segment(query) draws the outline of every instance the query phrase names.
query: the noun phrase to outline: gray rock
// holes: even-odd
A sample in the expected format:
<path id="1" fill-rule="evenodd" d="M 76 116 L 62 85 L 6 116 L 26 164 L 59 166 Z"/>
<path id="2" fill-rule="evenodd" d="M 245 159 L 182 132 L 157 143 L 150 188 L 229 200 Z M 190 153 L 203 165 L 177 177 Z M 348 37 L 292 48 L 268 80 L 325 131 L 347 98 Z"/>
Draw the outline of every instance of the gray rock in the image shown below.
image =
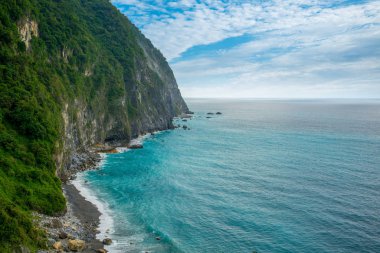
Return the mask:
<path id="1" fill-rule="evenodd" d="M 58 235 L 60 239 L 66 239 L 68 236 L 68 234 L 64 231 L 60 231 Z"/>
<path id="2" fill-rule="evenodd" d="M 47 245 L 48 247 L 52 247 L 55 242 L 56 241 L 52 238 L 48 238 L 47 241 Z"/>
<path id="3" fill-rule="evenodd" d="M 103 241 L 102 240 L 103 244 L 107 245 L 111 245 L 112 244 L 112 240 L 110 238 L 105 238 Z"/>
<path id="4" fill-rule="evenodd" d="M 141 144 L 131 144 L 133 145 L 129 145 L 128 148 L 133 149 L 142 149 L 143 147 L 143 145 Z"/>
<path id="5" fill-rule="evenodd" d="M 62 224 L 60 220 L 58 219 L 52 219 L 51 223 L 51 227 L 54 228 L 62 228 L 63 225 Z"/>

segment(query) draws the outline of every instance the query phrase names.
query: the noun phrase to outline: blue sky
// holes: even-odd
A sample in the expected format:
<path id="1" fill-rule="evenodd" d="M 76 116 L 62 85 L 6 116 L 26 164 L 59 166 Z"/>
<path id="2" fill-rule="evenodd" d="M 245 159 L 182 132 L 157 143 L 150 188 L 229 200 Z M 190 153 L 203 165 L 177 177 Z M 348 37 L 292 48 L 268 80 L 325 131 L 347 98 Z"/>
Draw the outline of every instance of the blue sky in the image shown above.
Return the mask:
<path id="1" fill-rule="evenodd" d="M 239 97 L 262 98 L 358 98 L 380 97 L 380 1 L 310 0 L 255 0 L 251 1 L 221 0 L 207 0 L 203 1 L 191 0 L 168 1 L 164 0 L 112 0 L 113 4 L 123 13 L 132 20 L 164 55 L 168 60 L 175 74 L 182 93 L 185 97 Z"/>

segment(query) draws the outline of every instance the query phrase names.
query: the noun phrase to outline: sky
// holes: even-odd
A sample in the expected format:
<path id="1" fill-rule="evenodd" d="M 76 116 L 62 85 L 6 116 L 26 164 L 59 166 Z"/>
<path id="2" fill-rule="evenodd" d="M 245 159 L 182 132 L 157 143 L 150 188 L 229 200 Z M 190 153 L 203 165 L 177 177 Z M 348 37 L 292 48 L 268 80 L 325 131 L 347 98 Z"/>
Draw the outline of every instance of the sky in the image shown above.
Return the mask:
<path id="1" fill-rule="evenodd" d="M 207 0 L 203 1 L 191 0 L 168 1 L 164 0 L 112 0 L 113 4 L 133 22 L 165 56 L 174 72 L 183 97 L 231 97 L 254 98 L 380 98 L 380 1 L 314 0 L 253 0 L 249 1 L 223 0 Z"/>

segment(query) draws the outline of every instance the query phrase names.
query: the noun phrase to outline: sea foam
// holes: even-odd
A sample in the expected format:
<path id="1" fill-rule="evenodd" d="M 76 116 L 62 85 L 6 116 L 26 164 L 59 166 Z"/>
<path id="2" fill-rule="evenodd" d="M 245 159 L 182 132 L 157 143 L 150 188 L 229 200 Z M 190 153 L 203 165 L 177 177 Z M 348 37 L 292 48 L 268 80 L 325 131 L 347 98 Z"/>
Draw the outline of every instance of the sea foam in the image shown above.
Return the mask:
<path id="1" fill-rule="evenodd" d="M 83 197 L 88 201 L 95 205 L 100 213 L 99 221 L 100 221 L 98 228 L 99 232 L 96 236 L 97 239 L 101 241 L 106 238 L 109 238 L 114 231 L 114 222 L 111 209 L 109 208 L 108 204 L 100 200 L 92 190 L 87 185 L 84 178 L 85 174 L 83 173 L 79 173 L 76 178 L 77 179 L 72 180 L 72 183 Z"/>

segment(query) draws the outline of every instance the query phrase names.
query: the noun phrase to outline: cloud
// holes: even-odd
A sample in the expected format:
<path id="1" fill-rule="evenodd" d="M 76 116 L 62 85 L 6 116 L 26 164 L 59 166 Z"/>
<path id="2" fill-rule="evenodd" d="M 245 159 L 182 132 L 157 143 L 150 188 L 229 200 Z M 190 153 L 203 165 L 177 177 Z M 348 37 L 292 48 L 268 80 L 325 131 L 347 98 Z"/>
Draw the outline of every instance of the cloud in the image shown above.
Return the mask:
<path id="1" fill-rule="evenodd" d="M 221 1 L 216 0 L 196 1 L 192 0 L 168 1 L 139 1 L 117 0 L 112 2 L 135 22 L 170 61 L 185 96 L 226 96 L 263 97 L 274 96 L 351 97 L 380 96 L 380 8 L 380 1 L 345 1 L 301 0 L 283 1 L 279 0 L 265 1 Z M 223 41 L 244 35 L 250 36 L 250 40 L 228 45 Z M 220 43 L 222 47 L 215 48 L 213 43 Z M 190 48 L 193 53 L 191 57 L 186 54 Z M 202 53 L 197 48 L 204 44 Z"/>
<path id="2" fill-rule="evenodd" d="M 186 96 L 204 96 L 208 97 L 217 96 L 264 97 L 379 97 L 380 93 L 380 46 L 378 42 L 380 37 L 380 30 L 378 26 L 373 25 L 346 33 L 344 32 L 326 37 L 318 36 L 314 39 L 310 39 L 313 35 L 315 30 L 311 29 L 310 33 L 297 33 L 290 37 L 273 32 L 268 33 L 261 39 L 249 42 L 225 51 L 221 55 L 211 58 L 198 58 L 191 60 L 180 61 L 172 64 L 174 70 L 180 83 L 184 84 L 182 88 Z M 280 54 L 278 48 L 283 49 Z M 277 53 L 271 53 L 274 49 Z M 269 58 L 263 60 L 264 56 Z"/>
<path id="3" fill-rule="evenodd" d="M 280 0 L 261 2 L 263 1 L 196 1 L 192 0 L 172 1 L 140 1 L 116 0 L 112 2 L 120 7 L 129 6 L 123 11 L 129 16 L 141 27 L 143 31 L 164 54 L 169 60 L 178 57 L 189 48 L 198 45 L 207 45 L 231 37 L 247 34 L 254 34 L 274 30 L 280 30 L 284 32 L 292 32 L 301 29 L 308 29 L 308 24 L 329 24 L 329 27 L 338 26 L 337 29 L 367 22 L 379 21 L 380 2 L 373 2 L 365 4 L 339 7 L 335 6 L 340 1 L 333 1 L 334 5 L 328 3 L 332 1 L 302 0 L 284 1 Z M 149 22 L 138 22 L 143 13 L 148 16 Z"/>

